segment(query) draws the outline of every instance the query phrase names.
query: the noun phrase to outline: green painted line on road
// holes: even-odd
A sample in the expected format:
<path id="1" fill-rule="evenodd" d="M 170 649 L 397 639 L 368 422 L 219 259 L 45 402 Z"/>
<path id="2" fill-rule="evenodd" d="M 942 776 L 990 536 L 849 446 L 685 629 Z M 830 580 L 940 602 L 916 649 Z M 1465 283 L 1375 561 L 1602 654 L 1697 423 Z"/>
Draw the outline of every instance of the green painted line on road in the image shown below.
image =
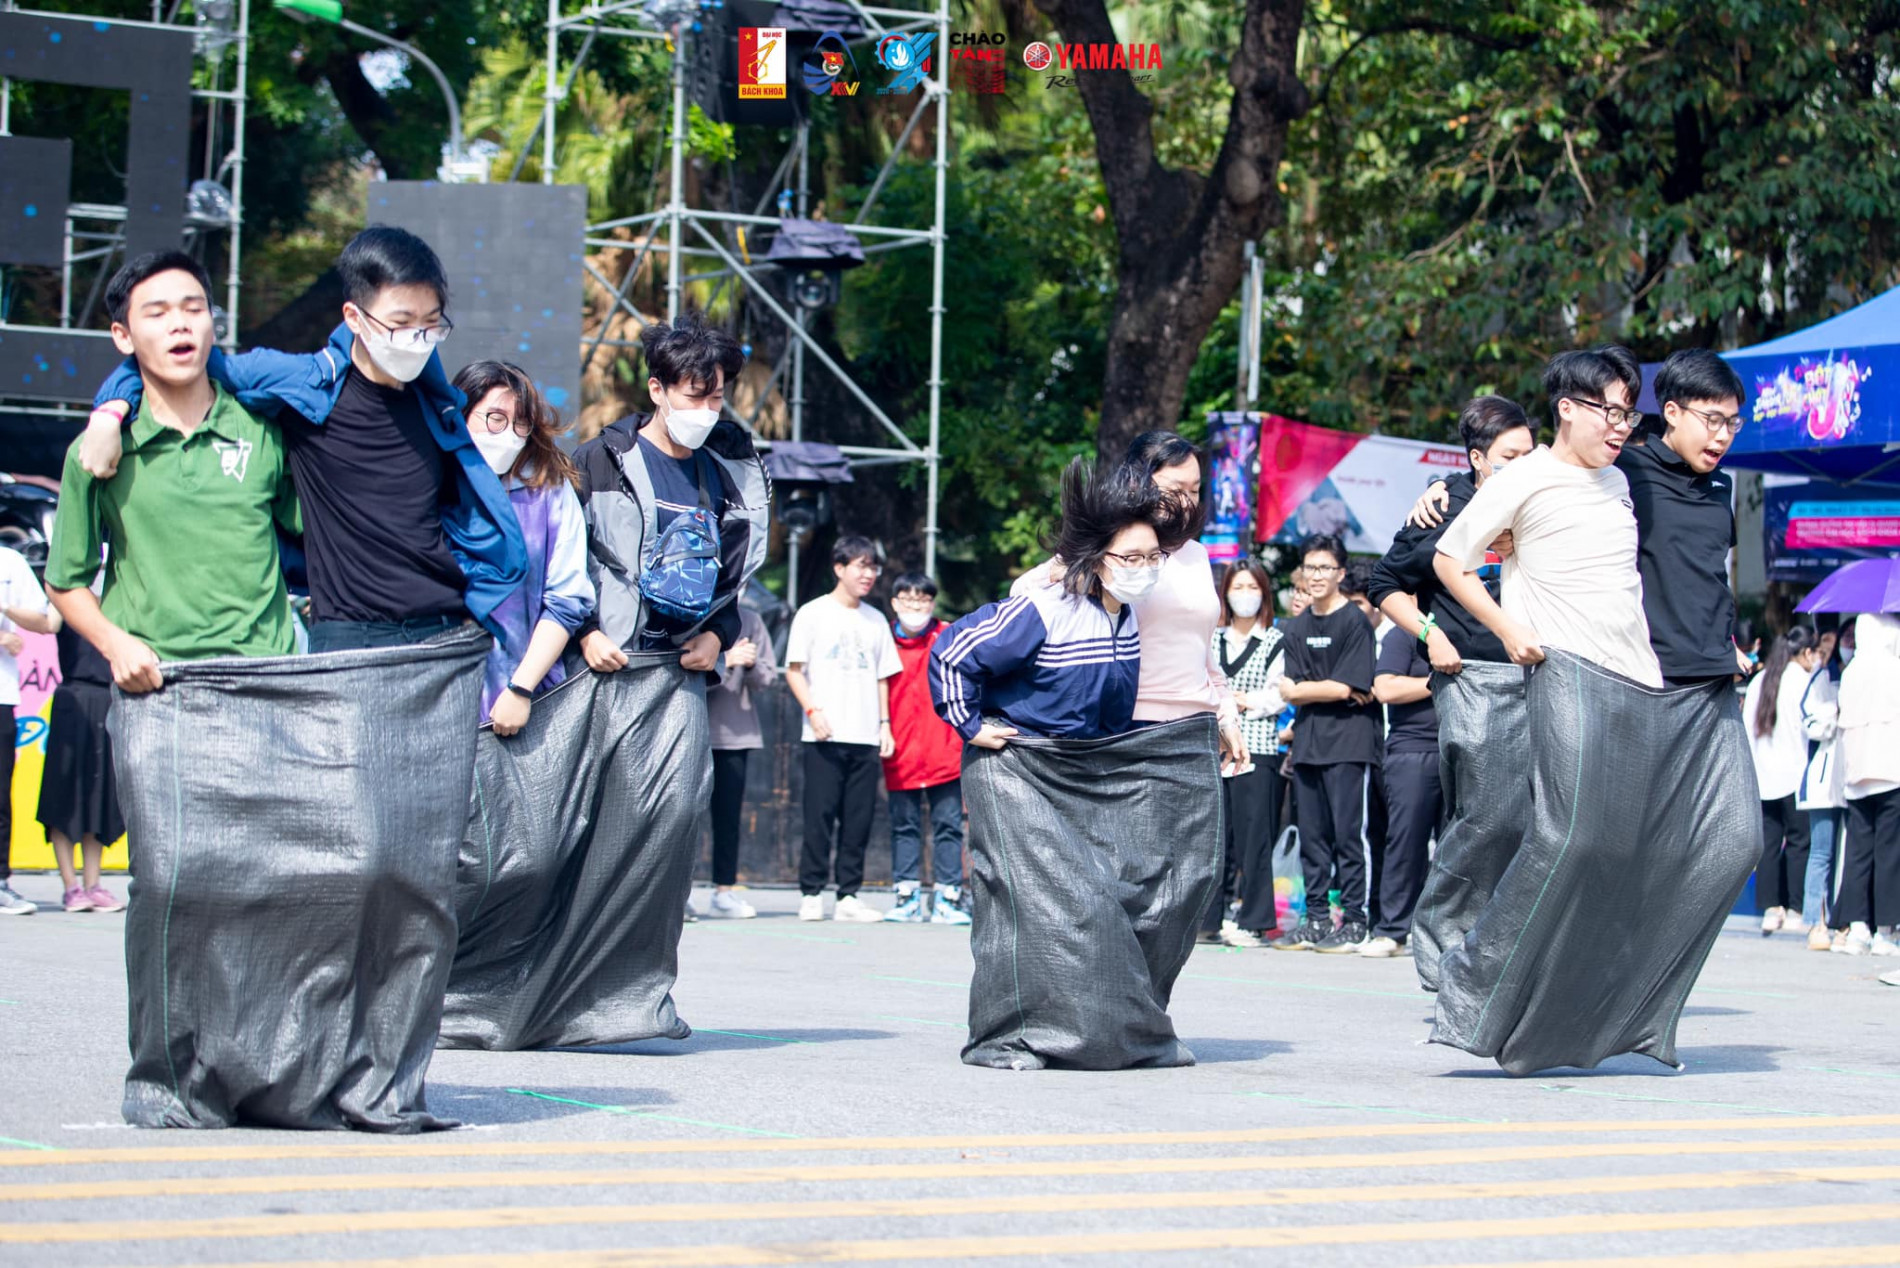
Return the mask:
<path id="1" fill-rule="evenodd" d="M 1807 1117 L 1828 1117 L 1823 1113 L 1749 1104 L 1642 1095 L 1631 1093 L 1599 1092 L 1563 1085 L 1537 1084 L 1540 1090 L 1624 1101 L 1659 1103 L 1746 1110 L 1757 1112 Z"/>
<path id="2" fill-rule="evenodd" d="M 906 977 L 879 975 L 867 975 L 874 980 L 909 983 L 951 988 L 968 991 L 969 983 L 954 982 Z"/>
<path id="3" fill-rule="evenodd" d="M 694 1033 L 705 1033 L 791 1044 L 807 1044 L 812 1042 L 800 1039 L 744 1032 L 738 1032 L 700 1027 L 694 1027 Z"/>
<path id="4" fill-rule="evenodd" d="M 0 1144 L 12 1146 L 24 1149 L 39 1151 L 59 1151 L 59 1147 L 4 1136 L 0 1136 Z"/>
<path id="5" fill-rule="evenodd" d="M 1423 991 L 1401 992 L 1380 991 L 1367 989 L 1304 984 L 1220 975 L 1185 973 L 1181 977 L 1188 979 L 1225 982 L 1325 993 L 1341 993 L 1355 995 L 1400 998 L 1421 1002 L 1428 1002 Z"/>
<path id="6" fill-rule="evenodd" d="M 1864 1071 L 1833 1067 L 1819 1067 L 1805 1066 L 1800 1068 L 1812 1071 L 1835 1073 L 1859 1077 L 1870 1077 L 1890 1079 L 1900 1079 L 1900 1073 Z"/>
<path id="7" fill-rule="evenodd" d="M 965 1029 L 966 1023 L 961 1022 L 948 1022 L 898 1015 L 872 1014 L 871 1017 L 882 1020 L 891 1020 L 946 1028 Z"/>
<path id="8" fill-rule="evenodd" d="M 1361 1110 L 1367 1112 L 1401 1115 L 1438 1121 L 1483 1124 L 1491 1124 L 1502 1120 L 1492 1120 L 1443 1115 L 1397 1108 L 1366 1105 L 1355 1103 L 1332 1101 L 1298 1096 L 1251 1091 L 1244 1091 L 1235 1094 L 1250 1097 L 1282 1101 L 1324 1108 Z"/>
<path id="9" fill-rule="evenodd" d="M 6 999 L 0 999 L 0 1005 L 18 1006 L 20 1002 Z"/>
<path id="10" fill-rule="evenodd" d="M 745 936 L 837 944 L 856 945 L 858 940 L 854 938 L 784 932 L 744 927 L 728 922 L 713 922 L 703 919 L 697 924 L 721 929 L 729 936 Z"/>
<path id="11" fill-rule="evenodd" d="M 1696 987 L 1691 994 L 1728 995 L 1786 1000 L 1800 998 L 1795 994 L 1722 988 Z"/>
<path id="12" fill-rule="evenodd" d="M 511 1094 L 605 1112 L 746 1134 L 784 1139 L 803 1139 L 797 1135 L 674 1116 L 637 1108 L 593 1103 L 520 1088 L 503 1089 Z"/>

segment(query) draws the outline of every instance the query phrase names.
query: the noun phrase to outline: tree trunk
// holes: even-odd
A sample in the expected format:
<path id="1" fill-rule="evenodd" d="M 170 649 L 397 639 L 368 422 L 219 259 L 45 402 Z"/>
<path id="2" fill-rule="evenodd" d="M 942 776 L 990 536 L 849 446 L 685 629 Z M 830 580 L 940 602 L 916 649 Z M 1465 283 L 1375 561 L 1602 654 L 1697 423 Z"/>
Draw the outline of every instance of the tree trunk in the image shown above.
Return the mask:
<path id="1" fill-rule="evenodd" d="M 1297 75 L 1297 47 L 1305 0 L 1247 0 L 1239 44 L 1228 66 L 1233 91 L 1226 131 L 1210 174 L 1166 168 L 1154 156 L 1151 104 L 1124 70 L 1081 70 L 1075 76 L 1095 134 L 1099 165 L 1117 230 L 1119 279 L 1110 328 L 1097 448 L 1114 457 L 1141 431 L 1174 428 L 1179 420 L 1189 374 L 1210 326 L 1237 291 L 1244 268 L 1244 245 L 1261 237 L 1285 213 L 1277 181 L 1289 123 L 1308 109 L 1309 95 Z M 1036 0 L 1069 43 L 1119 43 L 1102 0 Z"/>

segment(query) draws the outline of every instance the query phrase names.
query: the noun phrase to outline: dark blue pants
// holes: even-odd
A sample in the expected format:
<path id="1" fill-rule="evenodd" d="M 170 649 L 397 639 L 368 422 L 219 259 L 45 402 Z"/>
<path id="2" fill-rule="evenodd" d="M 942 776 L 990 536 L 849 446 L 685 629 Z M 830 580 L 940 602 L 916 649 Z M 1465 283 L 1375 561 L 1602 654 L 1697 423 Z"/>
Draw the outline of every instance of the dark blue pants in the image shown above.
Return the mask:
<path id="1" fill-rule="evenodd" d="M 963 848 L 963 800 L 960 778 L 926 789 L 890 790 L 888 800 L 892 840 L 893 880 L 899 883 L 920 881 L 922 862 L 922 823 L 926 800 L 932 837 L 932 869 L 937 887 L 960 886 L 964 883 Z"/>
<path id="2" fill-rule="evenodd" d="M 329 652 L 400 646 L 424 642 L 462 624 L 466 617 L 460 613 L 392 622 L 318 621 L 309 625 L 309 653 L 316 654 Z"/>

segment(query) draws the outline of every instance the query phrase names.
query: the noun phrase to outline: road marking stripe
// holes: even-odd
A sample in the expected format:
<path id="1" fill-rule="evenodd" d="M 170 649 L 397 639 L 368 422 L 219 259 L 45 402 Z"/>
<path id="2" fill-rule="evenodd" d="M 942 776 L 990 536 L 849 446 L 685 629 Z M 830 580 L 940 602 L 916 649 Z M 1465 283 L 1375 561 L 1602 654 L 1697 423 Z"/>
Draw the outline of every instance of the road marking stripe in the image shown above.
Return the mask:
<path id="1" fill-rule="evenodd" d="M 1900 1220 L 1900 1203 L 1653 1213 L 1608 1213 L 1487 1220 L 1411 1221 L 1380 1224 L 1290 1226 L 955 1237 L 921 1236 L 900 1239 L 704 1245 L 612 1250 L 474 1254 L 335 1261 L 273 1261 L 267 1268 L 315 1268 L 320 1263 L 341 1268 L 620 1268 L 721 1268 L 736 1266 L 888 1260 L 932 1260 L 1098 1254 L 1123 1256 L 1197 1250 L 1231 1250 L 1389 1243 L 1457 1243 L 1476 1239 L 1530 1238 L 1812 1226 Z M 1821 1250 L 1812 1257 L 1826 1263 L 1829 1253 Z"/>
<path id="2" fill-rule="evenodd" d="M 0 1225 L 0 1244 L 283 1237 L 566 1226 L 823 1219 L 915 1219 L 975 1215 L 1063 1214 L 1099 1211 L 1151 1211 L 1217 1208 L 1486 1200 L 1771 1187 L 1803 1183 L 1859 1183 L 1900 1179 L 1900 1166 L 1795 1168 L 1651 1176 L 1637 1175 L 1555 1180 L 1170 1192 L 1136 1192 L 901 1199 L 516 1207 L 242 1216 L 175 1220 L 67 1221 Z"/>
<path id="3" fill-rule="evenodd" d="M 1582 1260 L 1490 1261 L 1480 1264 L 1448 1265 L 1443 1268 L 1813 1268 L 1819 1262 L 1831 1268 L 1858 1268 L 1869 1265 L 1885 1268 L 1900 1262 L 1900 1242 L 1881 1245 L 1843 1247 L 1830 1245 L 1823 1250 L 1795 1249 L 1720 1252 L 1716 1253 L 1602 1258 Z"/>
<path id="4" fill-rule="evenodd" d="M 721 1153 L 917 1151 L 934 1149 L 1118 1147 L 1145 1145 L 1239 1144 L 1419 1136 L 1616 1134 L 1638 1132 L 1786 1131 L 1788 1119 L 1758 1118 L 1563 1120 L 1486 1124 L 1389 1123 L 1234 1129 L 1217 1131 L 838 1138 L 739 1141 L 690 1139 L 636 1141 L 456 1143 L 457 1137 L 429 1137 L 401 1143 L 374 1143 L 212 1146 L 156 1146 L 61 1150 L 56 1153 L 0 1154 L 0 1167 L 285 1160 L 534 1156 L 590 1156 Z M 1812 1118 L 1800 1126 L 1817 1132 L 1900 1126 L 1900 1114 Z"/>
<path id="5" fill-rule="evenodd" d="M 887 1183 L 891 1181 L 1230 1173 L 1446 1166 L 1615 1157 L 1682 1157 L 1690 1155 L 1823 1154 L 1900 1151 L 1900 1138 L 1843 1141 L 1823 1139 L 1734 1142 L 1647 1142 L 1370 1152 L 1356 1154 L 1107 1159 L 1018 1162 L 966 1161 L 945 1163 L 634 1168 L 585 1171 L 522 1170 L 430 1173 L 368 1172 L 118 1180 L 0 1185 L 0 1202 L 84 1200 L 135 1197 L 510 1187 L 738 1185 L 832 1183 Z"/>

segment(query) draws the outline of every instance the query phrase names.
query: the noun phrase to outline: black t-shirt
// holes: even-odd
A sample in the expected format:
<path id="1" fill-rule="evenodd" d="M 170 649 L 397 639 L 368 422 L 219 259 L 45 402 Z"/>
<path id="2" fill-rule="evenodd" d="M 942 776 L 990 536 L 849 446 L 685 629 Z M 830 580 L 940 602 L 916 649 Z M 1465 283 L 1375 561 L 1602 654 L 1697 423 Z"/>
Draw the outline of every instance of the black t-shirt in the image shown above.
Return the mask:
<path id="1" fill-rule="evenodd" d="M 701 504 L 696 454 L 685 459 L 676 459 L 666 454 L 643 435 L 636 435 L 636 450 L 639 460 L 643 462 L 656 499 L 656 530 L 662 532 L 681 513 L 698 508 Z M 646 630 L 641 633 L 642 649 L 653 650 L 672 648 L 672 636 L 684 632 L 692 624 L 675 622 L 649 609 Z M 709 479 L 707 486 L 710 501 L 714 486 Z"/>
<path id="2" fill-rule="evenodd" d="M 1732 639 L 1737 609 L 1727 574 L 1728 551 L 1736 544 L 1731 477 L 1721 470 L 1699 475 L 1654 434 L 1643 445 L 1627 444 L 1615 463 L 1628 480 L 1639 537 L 1638 565 L 1643 587 L 1643 605 L 1653 647 L 1665 680 L 1729 678 L 1737 671 Z"/>
<path id="3" fill-rule="evenodd" d="M 56 648 L 62 684 L 83 684 L 110 688 L 113 683 L 109 662 L 86 640 L 69 625 L 63 625 L 55 634 Z"/>
<path id="4" fill-rule="evenodd" d="M 1476 492 L 1475 476 L 1465 471 L 1446 480 L 1449 503 L 1442 522 L 1437 527 L 1422 529 L 1405 524 L 1396 535 L 1392 546 L 1375 566 L 1368 582 L 1368 596 L 1376 607 L 1394 592 L 1411 593 L 1421 612 L 1437 616 L 1438 625 L 1463 659 L 1507 663 L 1509 659 L 1500 641 L 1481 622 L 1441 588 L 1434 566 L 1439 541 Z M 1487 552 L 1487 562 L 1477 573 L 1493 600 L 1500 600 L 1501 562 Z"/>
<path id="5" fill-rule="evenodd" d="M 388 389 L 372 382 L 353 367 L 326 422 L 320 425 L 287 418 L 285 433 L 292 476 L 302 503 L 313 619 L 385 622 L 449 615 L 462 611 L 465 576 L 448 548 L 441 521 L 447 458 L 431 435 L 415 391 Z"/>
<path id="6" fill-rule="evenodd" d="M 1438 752 L 1437 721 L 1433 700 L 1428 696 L 1424 700 L 1386 706 L 1387 722 L 1386 753 Z M 1374 676 L 1393 675 L 1410 678 L 1429 678 L 1432 671 L 1422 643 L 1395 625 L 1384 637 L 1380 645 Z"/>
<path id="7" fill-rule="evenodd" d="M 1286 676 L 1300 682 L 1332 680 L 1362 692 L 1370 692 L 1375 668 L 1375 647 L 1372 627 L 1357 607 L 1348 602 L 1327 616 L 1319 616 L 1311 607 L 1286 625 Z M 1381 756 L 1381 728 L 1378 704 L 1360 706 L 1344 701 L 1299 705 L 1295 718 L 1292 758 L 1295 765 L 1330 765 L 1346 763 L 1378 764 Z"/>

